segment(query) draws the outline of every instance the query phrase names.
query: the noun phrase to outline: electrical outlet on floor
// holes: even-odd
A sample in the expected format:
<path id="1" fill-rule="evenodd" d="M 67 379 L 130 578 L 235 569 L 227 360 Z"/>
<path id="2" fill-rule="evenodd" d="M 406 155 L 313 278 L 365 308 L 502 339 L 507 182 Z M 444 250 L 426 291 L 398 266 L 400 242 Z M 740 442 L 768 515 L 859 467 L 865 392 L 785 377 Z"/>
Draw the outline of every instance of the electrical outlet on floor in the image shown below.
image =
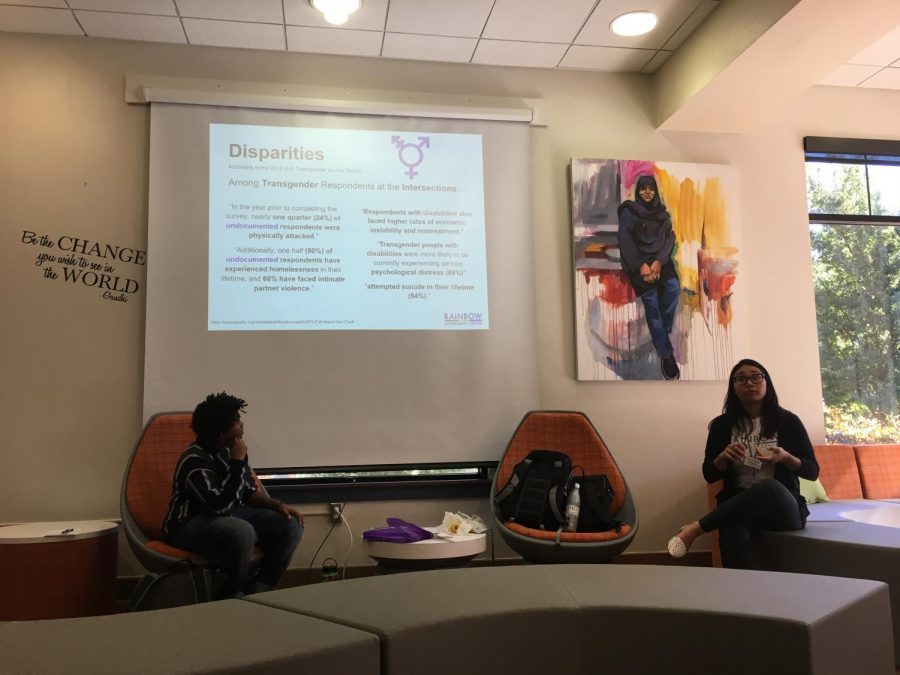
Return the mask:
<path id="1" fill-rule="evenodd" d="M 329 503 L 330 513 L 332 522 L 337 522 L 341 516 L 342 508 L 340 503 Z"/>

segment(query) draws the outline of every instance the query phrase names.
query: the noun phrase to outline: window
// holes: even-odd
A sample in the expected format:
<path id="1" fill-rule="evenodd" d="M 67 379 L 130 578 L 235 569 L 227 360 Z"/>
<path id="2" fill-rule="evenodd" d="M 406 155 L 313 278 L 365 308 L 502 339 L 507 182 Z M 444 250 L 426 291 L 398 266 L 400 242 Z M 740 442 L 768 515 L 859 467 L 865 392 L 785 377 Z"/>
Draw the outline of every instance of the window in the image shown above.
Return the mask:
<path id="1" fill-rule="evenodd" d="M 277 498 L 299 503 L 358 501 L 381 501 L 399 499 L 455 499 L 466 498 L 485 499 L 489 493 L 497 461 L 463 463 L 436 463 L 416 465 L 380 465 L 269 469 L 260 469 L 258 476 L 269 492 Z"/>
<path id="2" fill-rule="evenodd" d="M 807 191 L 820 358 L 827 441 L 839 443 L 900 442 L 900 416 L 897 403 L 900 396 L 900 216 L 900 143 L 851 139 L 806 138 Z"/>

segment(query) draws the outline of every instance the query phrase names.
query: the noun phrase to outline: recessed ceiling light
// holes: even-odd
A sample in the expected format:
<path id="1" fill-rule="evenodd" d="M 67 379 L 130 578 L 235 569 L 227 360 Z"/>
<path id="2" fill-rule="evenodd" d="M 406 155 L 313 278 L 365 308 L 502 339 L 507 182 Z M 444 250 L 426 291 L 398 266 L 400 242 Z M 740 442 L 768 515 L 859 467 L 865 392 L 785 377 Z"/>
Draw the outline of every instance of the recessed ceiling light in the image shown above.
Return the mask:
<path id="1" fill-rule="evenodd" d="M 326 21 L 334 25 L 341 25 L 347 22 L 349 15 L 358 10 L 361 4 L 361 0 L 310 0 L 310 4 L 317 10 L 323 14 Z"/>
<path id="2" fill-rule="evenodd" d="M 645 34 L 651 31 L 657 25 L 657 19 L 656 15 L 648 11 L 635 11 L 623 14 L 613 19 L 610 25 L 610 29 L 618 35 L 628 37 L 636 36 Z"/>

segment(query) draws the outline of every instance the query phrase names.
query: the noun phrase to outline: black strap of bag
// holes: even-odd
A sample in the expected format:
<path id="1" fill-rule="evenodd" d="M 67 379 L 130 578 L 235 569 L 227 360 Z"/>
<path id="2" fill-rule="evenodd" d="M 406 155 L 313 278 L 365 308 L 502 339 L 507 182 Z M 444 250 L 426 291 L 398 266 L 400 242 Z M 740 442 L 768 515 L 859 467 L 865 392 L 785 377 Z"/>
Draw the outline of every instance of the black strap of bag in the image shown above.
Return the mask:
<path id="1" fill-rule="evenodd" d="M 141 579 L 132 595 L 129 605 L 129 611 L 141 611 L 167 608 L 206 602 L 215 599 L 215 581 L 212 573 L 208 568 L 200 566 L 188 559 L 176 561 L 165 573 L 147 575 Z"/>

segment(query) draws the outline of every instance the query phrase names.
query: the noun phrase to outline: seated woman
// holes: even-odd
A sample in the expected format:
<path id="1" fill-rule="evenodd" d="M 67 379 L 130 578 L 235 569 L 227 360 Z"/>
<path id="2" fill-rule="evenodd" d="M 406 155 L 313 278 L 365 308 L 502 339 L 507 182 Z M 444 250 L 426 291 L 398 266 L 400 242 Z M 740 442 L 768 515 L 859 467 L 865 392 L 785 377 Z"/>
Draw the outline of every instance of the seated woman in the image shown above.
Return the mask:
<path id="1" fill-rule="evenodd" d="M 724 478 L 724 486 L 717 496 L 718 507 L 698 520 L 685 525 L 668 543 L 669 554 L 676 558 L 684 557 L 697 536 L 718 529 L 721 555 L 725 567 L 750 569 L 749 543 L 752 532 L 763 529 L 783 531 L 804 529 L 809 512 L 799 490 L 799 477 L 814 480 L 818 477 L 819 469 L 808 434 L 798 416 L 780 407 L 771 376 L 759 362 L 744 358 L 732 368 L 722 414 L 711 421 L 702 469 L 705 480 L 710 484 Z"/>

